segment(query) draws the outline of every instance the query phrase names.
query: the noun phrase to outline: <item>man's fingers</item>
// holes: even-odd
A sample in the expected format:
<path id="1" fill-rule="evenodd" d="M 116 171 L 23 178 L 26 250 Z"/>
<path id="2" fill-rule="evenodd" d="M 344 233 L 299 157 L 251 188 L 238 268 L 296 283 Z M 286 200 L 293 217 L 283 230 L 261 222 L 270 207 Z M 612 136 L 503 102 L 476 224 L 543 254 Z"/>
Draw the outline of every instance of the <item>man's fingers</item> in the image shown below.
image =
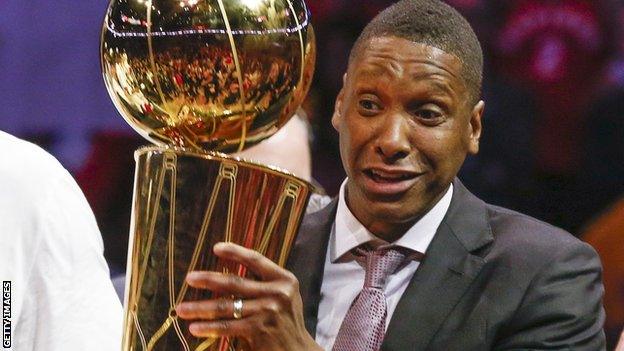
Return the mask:
<path id="1" fill-rule="evenodd" d="M 233 318 L 234 309 L 233 306 L 234 301 L 231 299 L 222 298 L 222 299 L 187 302 L 180 303 L 176 308 L 176 312 L 179 317 L 183 319 L 205 319 L 210 320 L 228 318 Z"/>
<path id="2" fill-rule="evenodd" d="M 223 298 L 219 299 L 189 302 L 183 302 L 176 307 L 176 313 L 180 318 L 189 320 L 198 319 L 208 320 L 229 319 L 234 319 L 234 300 Z M 260 299 L 261 300 L 252 299 L 254 300 L 243 300 L 242 318 L 255 315 L 264 312 L 279 313 L 280 307 L 272 301 Z"/>
<path id="3" fill-rule="evenodd" d="M 189 327 L 191 334 L 197 337 L 223 337 L 228 336 L 235 337 L 233 336 L 249 337 L 252 332 L 252 324 L 251 320 L 247 318 L 248 319 L 232 320 L 206 321 L 191 323 Z"/>
<path id="4" fill-rule="evenodd" d="M 255 297 L 261 295 L 266 294 L 266 286 L 261 282 L 256 281 L 238 276 L 233 274 L 227 274 L 215 272 L 203 271 L 195 271 L 189 273 L 186 278 L 187 283 L 192 287 L 209 290 L 219 293 L 244 297 Z"/>
<path id="5" fill-rule="evenodd" d="M 216 255 L 221 258 L 239 263 L 247 267 L 254 273 L 264 280 L 271 280 L 281 278 L 288 274 L 288 271 L 280 267 L 275 263 L 258 252 L 232 243 L 219 243 L 214 246 L 213 250 Z"/>

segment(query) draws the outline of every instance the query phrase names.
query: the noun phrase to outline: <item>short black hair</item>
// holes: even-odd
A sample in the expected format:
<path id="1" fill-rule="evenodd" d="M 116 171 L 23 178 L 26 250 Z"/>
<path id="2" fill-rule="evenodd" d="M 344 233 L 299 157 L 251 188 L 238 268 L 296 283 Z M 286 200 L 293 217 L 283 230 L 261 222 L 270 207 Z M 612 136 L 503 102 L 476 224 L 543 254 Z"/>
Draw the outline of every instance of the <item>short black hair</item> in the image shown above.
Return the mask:
<path id="1" fill-rule="evenodd" d="M 464 17 L 453 8 L 439 0 L 401 0 L 381 12 L 366 26 L 353 46 L 349 59 L 349 64 L 364 49 L 366 44 L 373 38 L 392 36 L 435 47 L 455 56 L 462 62 L 462 70 L 461 75 L 466 84 L 472 103 L 476 103 L 480 99 L 483 70 L 483 54 L 481 46 L 473 29 Z"/>

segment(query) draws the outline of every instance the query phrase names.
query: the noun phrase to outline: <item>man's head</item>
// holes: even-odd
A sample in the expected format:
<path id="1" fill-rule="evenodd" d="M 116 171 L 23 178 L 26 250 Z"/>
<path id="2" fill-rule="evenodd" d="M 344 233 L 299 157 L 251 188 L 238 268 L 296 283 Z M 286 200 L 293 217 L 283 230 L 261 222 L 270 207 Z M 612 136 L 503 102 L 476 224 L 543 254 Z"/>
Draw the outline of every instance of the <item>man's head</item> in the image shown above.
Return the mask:
<path id="1" fill-rule="evenodd" d="M 365 29 L 353 48 L 343 88 L 338 97 L 332 122 L 340 135 L 341 158 L 349 179 L 347 183 L 347 203 L 358 219 L 372 232 L 388 240 L 394 240 L 423 215 L 440 199 L 459 170 L 467 154 L 478 152 L 484 103 L 479 101 L 482 69 L 481 48 L 470 26 L 456 11 L 441 2 L 433 0 L 403 0 L 383 11 Z"/>
<path id="2" fill-rule="evenodd" d="M 483 55 L 481 46 L 470 24 L 454 9 L 448 5 L 438 0 L 402 0 L 383 11 L 366 26 L 353 46 L 349 59 L 350 64 L 367 46 L 371 39 L 391 36 L 405 39 L 412 42 L 425 44 L 439 49 L 458 58 L 462 63 L 461 76 L 470 91 L 471 102 L 476 103 L 480 97 L 482 80 L 483 64 Z"/>

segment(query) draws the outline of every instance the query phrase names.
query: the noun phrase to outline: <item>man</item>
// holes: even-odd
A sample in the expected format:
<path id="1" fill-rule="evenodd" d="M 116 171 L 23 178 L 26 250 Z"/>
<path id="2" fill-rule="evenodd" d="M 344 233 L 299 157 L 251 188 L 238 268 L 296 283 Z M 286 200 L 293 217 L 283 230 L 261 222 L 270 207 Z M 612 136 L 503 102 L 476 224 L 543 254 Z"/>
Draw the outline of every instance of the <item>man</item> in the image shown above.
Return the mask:
<path id="1" fill-rule="evenodd" d="M 36 146 L 0 132 L 0 152 L 3 161 L 0 166 L 0 279 L 3 283 L 3 296 L 4 328 L 3 347 L 17 351 L 44 350 L 60 351 L 75 350 L 106 351 L 118 349 L 121 344 L 122 310 L 109 278 L 108 268 L 103 256 L 103 243 L 94 217 L 82 193 L 67 171 L 52 157 Z"/>
<path id="2" fill-rule="evenodd" d="M 347 178 L 337 199 L 324 209 L 305 218 L 287 268 L 283 270 L 255 252 L 229 243 L 214 246 L 215 255 L 247 266 L 258 280 L 241 278 L 214 272 L 193 272 L 186 278 L 190 285 L 241 298 L 233 300 L 223 299 L 181 303 L 176 310 L 181 317 L 194 320 L 189 329 L 196 336 L 240 336 L 255 350 L 530 350 L 550 349 L 599 350 L 604 348 L 601 270 L 597 256 L 591 248 L 561 230 L 515 212 L 486 204 L 467 191 L 455 177 L 467 154 L 478 152 L 484 103 L 479 100 L 482 69 L 482 50 L 469 24 L 455 11 L 438 0 L 403 0 L 382 12 L 367 26 L 354 46 L 332 121 L 340 136 L 340 150 Z"/>

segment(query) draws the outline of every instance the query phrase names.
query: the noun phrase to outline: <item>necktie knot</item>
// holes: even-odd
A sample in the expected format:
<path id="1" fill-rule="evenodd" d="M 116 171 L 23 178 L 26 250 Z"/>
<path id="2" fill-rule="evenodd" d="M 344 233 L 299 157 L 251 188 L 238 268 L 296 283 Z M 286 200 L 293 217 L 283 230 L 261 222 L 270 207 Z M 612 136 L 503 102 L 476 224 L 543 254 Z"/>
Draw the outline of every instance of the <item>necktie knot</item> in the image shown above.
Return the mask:
<path id="1" fill-rule="evenodd" d="M 405 262 L 407 258 L 406 254 L 394 247 L 382 247 L 375 249 L 368 250 L 361 248 L 357 248 L 358 252 L 365 258 L 366 270 L 364 288 L 371 288 L 384 289 L 388 276 L 394 273 Z"/>

